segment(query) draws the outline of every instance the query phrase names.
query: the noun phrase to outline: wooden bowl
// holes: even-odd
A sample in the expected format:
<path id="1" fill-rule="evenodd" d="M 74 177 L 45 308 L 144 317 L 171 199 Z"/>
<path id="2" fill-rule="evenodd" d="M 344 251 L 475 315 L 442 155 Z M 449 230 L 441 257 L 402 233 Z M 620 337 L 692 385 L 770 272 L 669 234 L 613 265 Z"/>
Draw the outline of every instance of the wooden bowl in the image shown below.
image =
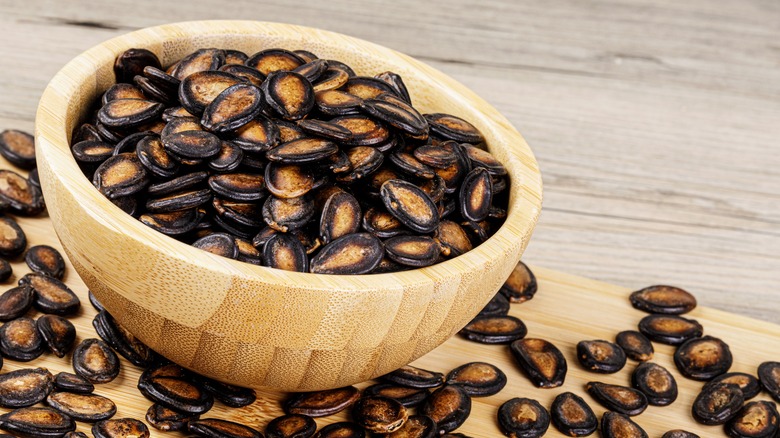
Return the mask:
<path id="1" fill-rule="evenodd" d="M 366 41 L 318 29 L 282 24 L 245 21 L 200 21 L 152 27 L 117 37 L 90 49 L 67 64 L 53 79 L 42 96 L 36 119 L 36 138 L 39 173 L 50 215 L 65 251 L 87 286 L 121 324 L 156 351 L 179 364 L 204 375 L 242 386 L 298 391 L 340 387 L 379 376 L 408 363 L 444 342 L 466 324 L 494 295 L 521 257 L 541 209 L 541 181 L 536 161 L 522 136 L 490 105 L 450 77 L 410 57 Z M 93 103 L 115 80 L 112 67 L 116 55 L 131 47 L 150 48 L 166 66 L 201 46 L 237 49 L 250 54 L 266 48 L 307 49 L 322 57 L 348 62 L 360 75 L 372 75 L 389 70 L 402 74 L 417 108 L 425 112 L 448 112 L 468 119 L 484 133 L 490 151 L 507 166 L 511 179 L 507 222 L 486 242 L 466 254 L 431 267 L 396 273 L 355 276 L 337 276 L 285 272 L 219 257 L 163 236 L 120 210 L 98 192 L 80 170 L 69 150 L 70 135 Z"/>

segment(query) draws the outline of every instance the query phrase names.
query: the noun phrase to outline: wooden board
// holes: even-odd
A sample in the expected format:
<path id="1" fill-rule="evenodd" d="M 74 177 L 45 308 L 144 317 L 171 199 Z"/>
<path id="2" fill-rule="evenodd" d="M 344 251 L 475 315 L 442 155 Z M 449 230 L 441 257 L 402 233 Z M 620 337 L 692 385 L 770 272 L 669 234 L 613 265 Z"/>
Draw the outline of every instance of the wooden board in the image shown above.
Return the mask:
<path id="1" fill-rule="evenodd" d="M 533 301 L 512 305 L 511 314 L 521 318 L 528 325 L 529 337 L 543 337 L 559 347 L 567 357 L 569 370 L 564 387 L 549 390 L 537 389 L 520 373 L 506 347 L 477 344 L 456 337 L 415 362 L 417 366 L 444 372 L 469 361 L 485 361 L 499 366 L 508 376 L 508 384 L 499 394 L 484 398 L 474 398 L 471 416 L 458 431 L 474 437 L 488 437 L 501 436 L 495 420 L 497 409 L 505 401 L 514 397 L 531 397 L 548 407 L 559 392 L 571 391 L 583 396 L 600 416 L 604 411 L 584 390 L 585 383 L 593 379 L 610 383 L 627 384 L 636 362 L 630 361 L 621 372 L 611 375 L 599 375 L 584 371 L 576 360 L 574 352 L 577 341 L 588 339 L 613 339 L 618 331 L 634 328 L 644 314 L 632 308 L 627 301 L 628 289 L 533 266 L 539 280 L 539 291 Z M 731 347 L 735 360 L 732 371 L 741 371 L 755 374 L 757 366 L 765 360 L 780 360 L 780 326 L 712 309 L 699 307 L 689 315 L 702 323 L 706 333 L 724 339 Z M 665 408 L 651 407 L 634 419 L 653 437 L 660 437 L 665 430 L 683 428 L 703 436 L 725 436 L 721 428 L 697 425 L 691 418 L 690 407 L 702 384 L 682 377 L 675 368 L 671 358 L 673 347 L 657 344 L 655 361 L 671 370 L 677 379 L 681 394 L 674 404 Z M 95 392 L 110 397 L 118 406 L 116 418 L 127 417 L 142 419 L 151 403 L 138 392 L 136 386 L 141 370 L 123 359 L 119 377 L 111 383 L 98 385 Z M 239 421 L 262 431 L 269 420 L 282 414 L 280 402 L 285 394 L 261 390 L 256 404 L 240 409 L 227 408 L 219 403 L 205 416 Z M 78 340 L 97 336 L 90 323 L 96 312 L 88 302 L 87 289 L 69 264 L 66 273 L 66 282 L 82 299 L 81 313 L 71 321 L 77 326 Z M 61 249 L 47 216 L 33 219 L 19 218 L 19 222 L 27 234 L 29 245 L 48 244 Z M 46 367 L 53 373 L 72 370 L 69 357 L 61 358 L 47 353 L 32 362 L 22 363 L 6 359 L 2 371 L 6 372 L 27 367 Z M 21 260 L 13 263 L 14 276 L 8 285 L 30 271 Z M 165 433 L 152 429 L 151 437 L 173 437 L 186 435 L 175 433 Z M 319 426 L 345 418 L 339 415 L 318 420 Z M 551 426 L 546 436 L 564 436 Z M 89 433 L 90 424 L 79 423 L 79 430 Z M 769 399 L 765 393 L 760 398 Z"/>

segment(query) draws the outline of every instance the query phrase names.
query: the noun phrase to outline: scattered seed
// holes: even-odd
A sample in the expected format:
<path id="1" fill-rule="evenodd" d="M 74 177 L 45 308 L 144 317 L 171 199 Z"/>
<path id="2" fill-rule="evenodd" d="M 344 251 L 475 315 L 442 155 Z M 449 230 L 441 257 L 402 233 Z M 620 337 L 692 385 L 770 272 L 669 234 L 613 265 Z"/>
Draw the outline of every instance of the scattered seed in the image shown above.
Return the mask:
<path id="1" fill-rule="evenodd" d="M 779 427 L 780 417 L 774 403 L 767 401 L 754 401 L 746 404 L 732 420 L 728 422 L 725 428 L 727 434 L 733 438 L 769 438 L 777 435 Z"/>
<path id="2" fill-rule="evenodd" d="M 6 130 L 0 133 L 0 154 L 11 163 L 23 169 L 31 170 L 36 167 L 35 145 L 33 136 L 25 132 L 17 130 Z"/>
<path id="3" fill-rule="evenodd" d="M 653 359 L 654 350 L 653 346 L 649 339 L 640 332 L 633 330 L 619 332 L 616 338 L 616 342 L 624 351 L 628 358 L 639 361 L 647 361 Z"/>
<path id="4" fill-rule="evenodd" d="M 0 296 L 0 321 L 7 322 L 18 318 L 24 315 L 32 306 L 34 298 L 34 294 L 31 288 L 27 285 L 23 285 L 8 290 Z"/>
<path id="5" fill-rule="evenodd" d="M 65 318 L 55 315 L 42 315 L 36 322 L 37 328 L 43 340 L 49 348 L 56 356 L 61 358 L 70 352 L 76 338 L 76 330 L 73 324 Z"/>
<path id="6" fill-rule="evenodd" d="M 702 336 L 703 328 L 696 320 L 688 319 L 674 315 L 653 314 L 645 317 L 639 322 L 639 331 L 653 341 L 671 345 L 679 345 L 691 339 Z"/>
<path id="7" fill-rule="evenodd" d="M 390 433 L 385 435 L 386 438 L 433 438 L 437 436 L 437 430 L 436 423 L 429 417 L 422 415 L 410 415 L 407 420 L 401 427 Z"/>
<path id="8" fill-rule="evenodd" d="M 295 394 L 284 403 L 284 411 L 288 414 L 298 414 L 307 415 L 311 417 L 319 417 L 332 415 L 345 409 L 357 401 L 360 395 L 358 389 L 350 386 L 329 390 L 313 392 L 308 392 Z"/>
<path id="9" fill-rule="evenodd" d="M 510 315 L 505 315 L 501 316 L 477 316 L 458 333 L 467 339 L 477 342 L 487 344 L 498 344 L 509 343 L 524 338 L 527 333 L 527 329 L 524 323 L 519 319 Z"/>
<path id="10" fill-rule="evenodd" d="M 661 438 L 700 438 L 699 436 L 693 433 L 678 429 L 672 430 L 666 432 Z"/>
<path id="11" fill-rule="evenodd" d="M 63 258 L 57 250 L 47 245 L 37 245 L 29 248 L 25 256 L 25 261 L 32 271 L 59 279 L 62 279 L 65 268 L 65 263 Z"/>
<path id="12" fill-rule="evenodd" d="M 738 372 L 728 372 L 715 377 L 704 385 L 703 389 L 710 385 L 721 383 L 728 384 L 736 384 L 742 392 L 745 400 L 753 398 L 759 394 L 761 390 L 761 384 L 757 378 L 749 374 Z"/>
<path id="13" fill-rule="evenodd" d="M 586 389 L 593 398 L 609 410 L 632 416 L 639 415 L 647 408 L 648 404 L 646 396 L 638 390 L 624 386 L 608 384 L 600 382 L 590 382 L 586 384 Z"/>
<path id="14" fill-rule="evenodd" d="M 13 171 L 5 169 L 0 169 L 0 203 L 7 204 L 10 211 L 21 216 L 35 216 L 41 213 L 45 208 L 42 194 L 39 188 L 29 183 L 27 179 Z M 2 240 L 8 240 L 8 237 Z"/>
<path id="15" fill-rule="evenodd" d="M 146 369 L 139 379 L 137 387 L 145 397 L 170 409 L 189 414 L 199 415 L 208 411 L 213 405 L 213 396 L 199 384 L 194 381 L 179 365 L 171 364 Z"/>
<path id="16" fill-rule="evenodd" d="M 104 420 L 112 417 L 116 412 L 116 406 L 113 401 L 105 397 L 94 394 L 78 394 L 66 392 L 55 392 L 48 395 L 45 402 L 50 406 L 78 421 L 93 422 Z"/>
<path id="17" fill-rule="evenodd" d="M 122 418 L 120 419 L 113 419 L 103 420 L 93 425 L 91 432 L 95 438 L 150 438 L 150 433 L 148 427 L 139 420 L 128 418 Z"/>
<path id="18" fill-rule="evenodd" d="M 262 438 L 263 436 L 259 431 L 244 425 L 230 421 L 218 419 L 198 419 L 187 422 L 187 428 L 189 432 L 198 436 L 210 438 L 212 437 L 227 438 Z"/>
<path id="19" fill-rule="evenodd" d="M 445 383 L 445 378 L 444 374 L 409 365 L 405 365 L 387 374 L 383 375 L 380 379 L 387 382 L 411 388 L 422 389 L 437 387 Z"/>
<path id="20" fill-rule="evenodd" d="M 76 430 L 76 424 L 70 417 L 54 409 L 46 407 L 26 407 L 13 410 L 0 416 L 0 428 L 7 431 L 27 437 L 44 438 L 60 438 L 67 432 Z"/>
<path id="21" fill-rule="evenodd" d="M 398 429 L 404 424 L 408 417 L 407 409 L 399 402 L 393 399 L 377 396 L 364 396 L 357 400 L 352 407 L 352 417 L 355 422 L 371 432 L 382 434 L 390 433 Z"/>
<path id="22" fill-rule="evenodd" d="M 5 282 L 11 277 L 13 273 L 13 269 L 11 265 L 6 259 L 0 258 L 0 282 Z M 1 295 L 0 298 L 0 312 L 2 312 L 3 303 L 2 302 L 3 300 Z M 0 321 L 2 318 L 0 315 Z"/>
<path id="23" fill-rule="evenodd" d="M 93 319 L 92 324 L 99 336 L 117 352 L 135 365 L 141 367 L 147 367 L 152 365 L 156 358 L 155 353 L 132 334 L 123 327 L 106 311 L 102 309 Z"/>
<path id="24" fill-rule="evenodd" d="M 527 338 L 514 341 L 510 346 L 510 350 L 513 357 L 524 373 L 537 387 L 546 388 L 552 388 L 560 386 L 563 384 L 567 370 L 567 364 L 565 358 L 558 348 L 551 343 L 542 339 Z"/>
<path id="25" fill-rule="evenodd" d="M 33 305 L 42 312 L 64 316 L 76 313 L 80 307 L 80 300 L 76 294 L 63 282 L 53 277 L 37 273 L 28 273 L 18 281 L 20 286 L 27 285 L 31 288 L 34 293 L 34 298 Z"/>
<path id="26" fill-rule="evenodd" d="M 75 372 L 80 376 L 92 383 L 106 383 L 112 381 L 119 374 L 120 366 L 118 357 L 106 343 L 98 339 L 85 339 L 75 349 L 72 356 L 72 364 Z"/>
<path id="27" fill-rule="evenodd" d="M 456 385 L 460 385 L 466 392 L 470 396 L 488 396 L 493 395 L 501 391 L 507 383 L 506 375 L 497 367 L 491 364 L 483 362 L 472 362 L 459 366 L 448 373 L 446 380 L 446 384 Z"/>
<path id="28" fill-rule="evenodd" d="M 218 400 L 227 406 L 237 408 L 250 405 L 256 401 L 256 394 L 253 389 L 236 386 L 221 382 L 201 376 L 195 376 L 197 382 L 199 383 Z"/>
<path id="29" fill-rule="evenodd" d="M 582 366 L 587 369 L 599 373 L 614 373 L 619 371 L 625 366 L 626 360 L 626 356 L 623 350 L 618 345 L 608 341 L 602 340 L 597 340 L 593 341 L 580 341 L 577 345 L 577 357 Z"/>
<path id="30" fill-rule="evenodd" d="M 53 388 L 53 377 L 47 369 L 43 368 L 27 369 L 21 369 L 0 375 L 0 406 L 7 408 L 15 408 L 31 406 L 40 402 L 46 398 Z"/>
<path id="31" fill-rule="evenodd" d="M 36 327 L 35 321 L 30 318 L 25 317 L 21 317 L 5 323 L 0 329 L 0 352 L 5 357 L 24 362 L 30 361 L 40 356 L 44 350 L 44 345 L 41 336 Z"/>
<path id="32" fill-rule="evenodd" d="M 775 400 L 780 401 L 780 362 L 767 361 L 761 364 L 758 368 L 758 377 L 762 386 L 764 387 Z"/>
<path id="33" fill-rule="evenodd" d="M 571 392 L 565 392 L 557 395 L 552 404 L 550 412 L 553 425 L 562 433 L 566 435 L 575 437 L 591 435 L 598 428 L 598 420 L 590 406 L 579 396 Z"/>
<path id="34" fill-rule="evenodd" d="M 471 399 L 464 389 L 458 385 L 445 385 L 432 392 L 422 405 L 420 413 L 429 417 L 436 422 L 438 431 L 440 435 L 454 430 L 461 426 L 469 416 L 471 411 Z"/>
<path id="35" fill-rule="evenodd" d="M 506 316 L 510 308 L 510 304 L 508 300 L 502 293 L 497 293 L 480 312 L 477 316 Z"/>
<path id="36" fill-rule="evenodd" d="M 405 407 L 409 408 L 414 407 L 422 403 L 429 394 L 426 389 L 416 388 L 387 383 L 380 383 L 368 387 L 363 390 L 363 396 L 377 396 L 389 398 L 396 400 Z"/>
<path id="37" fill-rule="evenodd" d="M 59 372 L 54 378 L 54 385 L 57 390 L 81 394 L 88 394 L 94 392 L 94 385 L 82 377 L 68 372 Z"/>
<path id="38" fill-rule="evenodd" d="M 703 336 L 705 337 L 691 339 L 678 347 L 674 354 L 674 362 L 680 372 L 687 377 L 696 380 L 709 380 L 728 371 L 732 364 L 733 360 L 729 347 L 726 343 L 719 339 L 711 336 Z"/>
<path id="39" fill-rule="evenodd" d="M 265 431 L 266 438 L 308 438 L 314 435 L 316 431 L 317 425 L 314 419 L 310 416 L 299 414 L 288 414 L 273 419 L 267 425 Z"/>
<path id="40" fill-rule="evenodd" d="M 710 425 L 724 424 L 738 413 L 744 402 L 744 397 L 741 391 L 737 385 L 721 383 L 710 385 L 702 389 L 694 401 L 692 407 L 692 414 L 694 419 L 701 424 Z"/>
<path id="41" fill-rule="evenodd" d="M 643 362 L 637 366 L 632 374 L 631 381 L 634 388 L 642 392 L 646 397 L 649 404 L 656 406 L 666 406 L 672 403 L 676 400 L 678 393 L 677 383 L 672 374 L 665 368 L 660 365 L 649 362 Z"/>
<path id="42" fill-rule="evenodd" d="M 605 412 L 601 421 L 601 433 L 604 438 L 648 438 L 647 433 L 636 423 L 628 416 L 617 412 Z"/>
<path id="43" fill-rule="evenodd" d="M 510 274 L 510 276 L 502 286 L 500 290 L 512 303 L 521 303 L 532 299 L 536 292 L 538 287 L 536 278 L 532 271 L 521 260 Z"/>
<path id="44" fill-rule="evenodd" d="M 506 436 L 514 438 L 535 438 L 543 436 L 546 432 L 550 423 L 550 416 L 548 412 L 540 403 L 535 400 L 527 398 L 513 398 L 504 403 L 499 407 L 498 414 L 498 423 L 501 430 Z"/>
<path id="45" fill-rule="evenodd" d="M 177 412 L 154 402 L 148 409 L 145 416 L 146 421 L 158 430 L 167 431 L 181 431 L 187 429 L 187 423 L 198 419 L 199 415 L 193 415 Z"/>
<path id="46" fill-rule="evenodd" d="M 636 308 L 650 313 L 661 314 L 672 314 L 677 315 L 687 313 L 694 309 L 697 303 L 695 297 L 688 292 L 678 287 L 659 285 L 657 286 L 652 286 L 633 292 L 630 296 L 631 304 Z"/>
<path id="47" fill-rule="evenodd" d="M 351 422 L 346 421 L 342 421 L 327 425 L 320 429 L 313 438 L 365 438 L 366 434 L 364 430 L 361 426 Z"/>

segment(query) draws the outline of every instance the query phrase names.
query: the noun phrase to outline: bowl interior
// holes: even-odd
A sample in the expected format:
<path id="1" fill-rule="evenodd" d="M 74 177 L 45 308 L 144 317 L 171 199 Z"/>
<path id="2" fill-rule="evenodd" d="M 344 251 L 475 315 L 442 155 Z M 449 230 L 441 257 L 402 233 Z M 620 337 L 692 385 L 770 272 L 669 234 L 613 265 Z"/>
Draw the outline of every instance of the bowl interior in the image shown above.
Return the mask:
<path id="1" fill-rule="evenodd" d="M 296 333 L 271 340 L 275 335 L 264 334 L 252 338 L 256 344 L 271 342 L 310 352 L 314 349 L 311 339 L 334 331 L 324 320 L 334 315 L 362 319 L 368 324 L 386 313 L 396 318 L 360 344 L 363 350 L 382 349 L 393 329 L 405 323 L 396 319 L 407 297 L 416 297 L 419 314 L 439 299 L 447 301 L 447 309 L 428 330 L 436 335 L 426 337 L 419 317 L 405 338 L 411 349 L 386 360 L 374 357 L 357 374 L 363 379 L 387 372 L 429 351 L 463 326 L 498 289 L 524 250 L 541 208 L 541 182 L 537 165 L 528 145 L 505 118 L 475 94 L 447 76 L 414 59 L 369 42 L 322 30 L 281 24 L 238 21 L 211 21 L 173 24 L 141 30 L 108 41 L 85 52 L 66 66 L 52 81 L 41 100 L 36 127 L 39 156 L 44 157 L 40 172 L 42 183 L 56 231 L 79 273 L 112 313 L 140 339 L 173 360 L 211 377 L 252 386 L 290 387 L 265 378 L 247 382 L 247 376 L 219 364 L 208 364 L 195 358 L 196 346 L 181 354 L 178 341 L 161 341 L 160 323 L 148 320 L 159 317 L 191 330 L 230 337 L 232 330 L 251 331 L 247 324 L 259 324 L 252 303 L 258 299 L 258 290 L 272 298 L 295 291 L 302 297 L 287 304 L 305 300 L 331 300 L 331 312 L 319 312 L 304 334 Z M 84 119 L 93 102 L 114 83 L 113 62 L 117 54 L 131 47 L 143 47 L 155 52 L 166 66 L 199 48 L 212 47 L 241 50 L 248 54 L 272 47 L 309 50 L 322 58 L 345 61 L 360 75 L 371 76 L 390 69 L 403 77 L 416 108 L 423 112 L 446 112 L 468 119 L 484 133 L 489 151 L 506 165 L 510 178 L 507 222 L 487 241 L 464 255 L 430 267 L 397 273 L 356 276 L 327 276 L 279 271 L 214 256 L 159 234 L 118 209 L 91 185 L 70 154 L 69 142 L 72 131 Z M 147 263 L 143 254 L 164 253 L 166 267 L 161 271 L 178 277 L 164 282 L 151 278 L 142 279 L 137 271 L 104 267 L 108 263 Z M 333 338 L 313 345 L 333 352 L 347 347 L 335 331 Z M 207 324 L 231 296 L 241 302 L 214 324 Z M 333 386 L 357 379 L 353 376 L 314 387 Z M 345 313 L 361 306 L 367 309 L 350 316 Z M 96 255 L 97 251 L 107 255 L 105 261 Z M 236 290 L 237 298 L 225 289 Z M 115 247 L 128 246 L 125 252 Z"/>

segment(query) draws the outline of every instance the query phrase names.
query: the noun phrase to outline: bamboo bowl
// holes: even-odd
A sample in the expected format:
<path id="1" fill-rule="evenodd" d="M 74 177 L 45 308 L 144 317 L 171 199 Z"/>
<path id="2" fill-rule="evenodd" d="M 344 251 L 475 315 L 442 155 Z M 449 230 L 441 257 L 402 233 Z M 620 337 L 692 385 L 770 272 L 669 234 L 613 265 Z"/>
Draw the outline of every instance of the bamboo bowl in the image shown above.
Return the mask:
<path id="1" fill-rule="evenodd" d="M 323 30 L 283 24 L 245 21 L 199 21 L 152 27 L 117 37 L 90 49 L 67 64 L 51 81 L 40 100 L 35 129 L 40 178 L 53 225 L 71 262 L 88 287 L 121 324 L 156 351 L 179 364 L 204 375 L 238 385 L 293 391 L 316 390 L 353 384 L 389 372 L 425 354 L 455 334 L 490 300 L 515 266 L 527 244 L 541 209 L 541 181 L 536 161 L 522 136 L 490 105 L 450 77 L 410 57 L 372 43 Z M 80 171 L 68 148 L 71 132 L 84 117 L 92 102 L 114 82 L 112 67 L 116 55 L 133 46 L 155 51 L 165 66 L 199 47 L 234 48 L 251 54 L 268 47 L 310 50 L 323 58 L 338 59 L 351 65 L 362 76 L 391 70 L 402 75 L 418 108 L 426 112 L 448 112 L 468 119 L 485 134 L 490 151 L 507 166 L 511 180 L 507 221 L 490 240 L 464 255 L 430 267 L 405 272 L 357 276 L 332 276 L 289 272 L 261 267 L 216 256 L 173 240 L 143 225 L 105 199 Z"/>

